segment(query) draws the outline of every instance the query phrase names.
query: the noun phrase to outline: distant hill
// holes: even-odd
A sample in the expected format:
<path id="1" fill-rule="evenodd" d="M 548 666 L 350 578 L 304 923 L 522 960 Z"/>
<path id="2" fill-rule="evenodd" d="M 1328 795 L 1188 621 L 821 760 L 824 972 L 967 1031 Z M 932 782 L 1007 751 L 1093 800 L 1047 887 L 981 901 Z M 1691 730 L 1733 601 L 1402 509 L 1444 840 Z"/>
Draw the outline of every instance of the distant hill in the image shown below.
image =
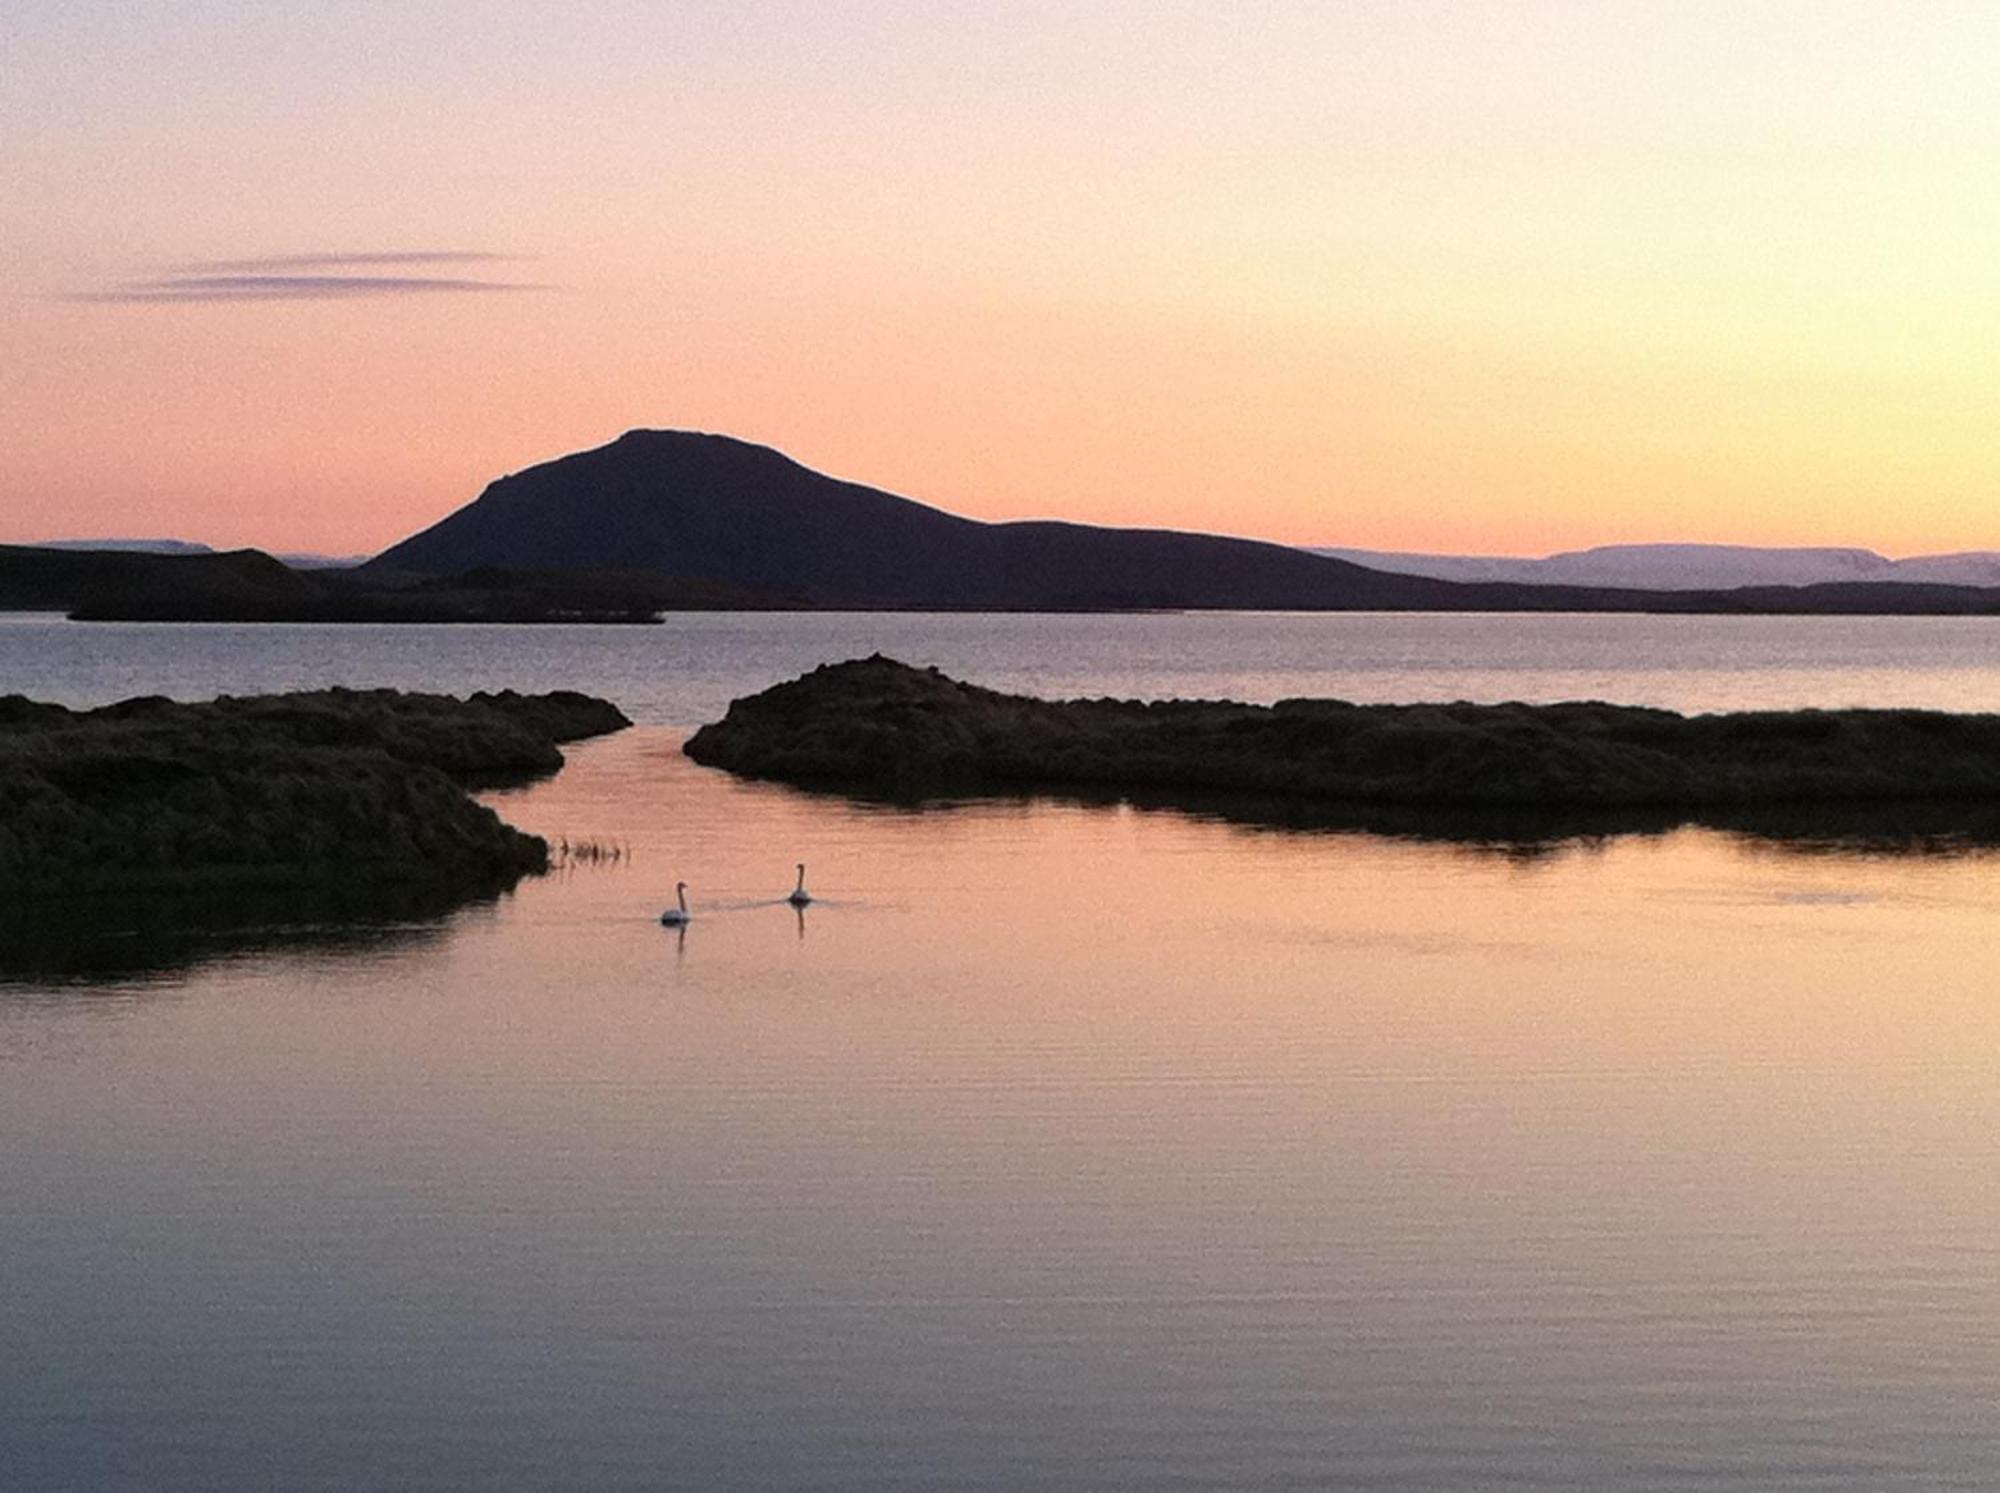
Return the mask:
<path id="1" fill-rule="evenodd" d="M 1392 602 L 1411 584 L 1273 545 L 1153 531 L 1122 531 L 1059 523 L 987 524 L 815 472 L 768 448 L 721 436 L 669 431 L 634 431 L 601 448 L 561 458 L 493 482 L 477 500 L 372 561 L 369 569 L 451 573 L 482 566 L 643 566 L 681 577 L 750 587 L 814 606 L 1015 608 L 1272 605 L 1328 605 L 1356 591 Z"/>
<path id="2" fill-rule="evenodd" d="M 495 481 L 472 503 L 377 557 L 363 572 L 452 574 L 478 567 L 643 567 L 698 583 L 736 586 L 815 607 L 990 609 L 1273 608 L 1285 609 L 1450 609 L 1588 604 L 1589 598 L 1507 587 L 1465 587 L 1378 572 L 1277 544 L 1172 531 L 1106 528 L 1052 521 L 985 523 L 813 471 L 774 450 L 724 436 L 672 431 L 634 431 L 603 447 L 552 461 Z"/>
<path id="3" fill-rule="evenodd" d="M 1636 588 L 1631 581 L 1556 584 L 1474 574 L 1443 577 L 1395 573 L 1292 547 L 1202 534 L 1041 521 L 986 523 L 813 471 L 774 450 L 721 435 L 641 429 L 599 448 L 550 461 L 492 482 L 476 500 L 370 561 L 360 574 L 449 576 L 478 568 L 641 568 L 697 584 L 734 587 L 812 607 L 983 609 L 1165 609 L 1978 612 L 2000 610 L 2000 592 L 1945 586 L 1843 584 L 1813 590 L 1681 591 Z"/>
<path id="4" fill-rule="evenodd" d="M 1802 586 L 1861 583 L 1912 584 L 1985 587 L 2000 586 L 2000 552 L 1976 551 L 1892 560 L 1867 549 L 1824 547 L 1771 548 L 1709 544 L 1640 544 L 1597 547 L 1536 558 L 1429 554 L 1315 546 L 1308 551 L 1393 573 L 1459 581 L 1623 587 L 1658 590 L 1710 590 L 1754 586 Z"/>
<path id="5" fill-rule="evenodd" d="M 197 542 L 165 538 L 106 538 L 102 539 L 68 539 L 39 541 L 25 547 L 71 551 L 100 551 L 171 555 L 202 555 L 215 553 L 211 546 Z"/>
<path id="6" fill-rule="evenodd" d="M 364 554 L 344 555 L 332 555 L 314 552 L 277 552 L 274 557 L 292 569 L 307 570 L 352 569 L 366 562 L 369 556 Z"/>
<path id="7" fill-rule="evenodd" d="M 814 472 L 774 450 L 720 435 L 635 430 L 607 446 L 553 460 L 492 482 L 476 500 L 357 568 L 298 569 L 259 551 L 160 554 L 133 550 L 0 546 L 0 610 L 62 610 L 82 620 L 362 622 L 633 622 L 684 609 L 1140 610 L 1147 609 L 1876 613 L 2000 613 L 2000 588 L 1860 579 L 1696 590 L 1398 574 L 1284 545 L 1195 533 L 1043 521 L 987 523 Z"/>
<path id="8" fill-rule="evenodd" d="M 212 546 L 199 542 L 165 538 L 108 538 L 104 539 L 65 539 L 34 542 L 24 547 L 68 551 L 120 552 L 180 556 L 208 555 L 218 553 Z M 365 562 L 367 555 L 332 555 L 314 552 L 280 552 L 273 557 L 293 569 L 317 570 L 353 568 Z"/>
<path id="9" fill-rule="evenodd" d="M 0 611 L 60 611 L 82 620 L 284 622 L 646 622 L 668 608 L 753 608 L 776 603 L 736 588 L 694 585 L 644 571 L 482 571 L 452 577 L 360 576 L 345 570 L 297 570 L 259 551 L 180 555 L 121 550 L 87 551 L 0 545 Z"/>
<path id="10" fill-rule="evenodd" d="M 66 546 L 0 546 L 0 610 L 73 611 L 108 604 L 137 608 L 193 609 L 225 613 L 300 606 L 319 593 L 314 583 L 269 556 L 253 550 L 219 553 L 202 550 L 164 553 L 136 548 L 82 549 Z"/>

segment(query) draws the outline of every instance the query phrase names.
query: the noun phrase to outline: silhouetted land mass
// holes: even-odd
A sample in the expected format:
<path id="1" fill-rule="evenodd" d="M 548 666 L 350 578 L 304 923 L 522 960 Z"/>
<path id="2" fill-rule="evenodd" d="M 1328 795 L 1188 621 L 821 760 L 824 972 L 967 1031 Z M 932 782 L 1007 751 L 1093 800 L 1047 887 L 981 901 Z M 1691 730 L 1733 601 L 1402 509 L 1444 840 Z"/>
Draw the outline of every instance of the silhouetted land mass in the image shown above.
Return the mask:
<path id="1" fill-rule="evenodd" d="M 397 571 L 380 566 L 337 572 L 318 572 L 332 593 L 362 604 L 376 613 L 374 620 L 412 621 L 655 622 L 666 611 L 788 609 L 796 599 L 760 592 L 739 585 L 686 579 L 626 565 L 584 569 L 484 567 L 446 576 Z"/>
<path id="2" fill-rule="evenodd" d="M 1698 613 L 2000 614 L 2000 587 L 1872 581 L 1714 590 L 1664 590 L 1443 579 L 1376 569 L 1289 546 L 1205 534 L 1044 521 L 986 523 L 813 471 L 769 448 L 714 434 L 642 430 L 494 481 L 471 503 L 357 568 L 296 569 L 258 551 L 181 555 L 0 546 L 0 609 L 58 609 L 82 620 L 258 622 L 652 622 L 667 610 L 858 609 L 1037 611 L 1184 610 L 1580 611 Z"/>
<path id="3" fill-rule="evenodd" d="M 829 666 L 732 703 L 723 721 L 699 729 L 684 748 L 694 760 L 753 777 L 898 795 L 1033 787 L 1122 795 L 1141 802 L 1258 803 L 1256 817 L 1269 818 L 1273 801 L 1288 799 L 1325 824 L 1409 833 L 1417 810 L 1486 817 L 1493 830 L 1471 826 L 1465 838 L 1515 838 L 1663 826 L 1691 818 L 1795 839 L 1810 836 L 1814 819 L 1838 807 L 1859 839 L 1891 839 L 1900 821 L 1930 835 L 1992 832 L 2000 797 L 2000 716 L 1900 710 L 1781 711 L 1692 716 L 1602 703 L 1381 705 L 1298 699 L 1263 707 L 1220 701 L 1041 700 L 990 691 L 878 656 Z"/>
<path id="4" fill-rule="evenodd" d="M 0 609 L 65 611 L 119 602 L 136 608 L 178 606 L 190 609 L 255 611 L 307 606 L 322 593 L 313 580 L 256 551 L 177 555 L 128 550 L 77 550 L 0 545 Z"/>
<path id="5" fill-rule="evenodd" d="M 612 705 L 580 694 L 444 696 L 336 690 L 185 704 L 148 696 L 84 713 L 14 697 L 0 698 L 0 903 L 109 892 L 170 894 L 180 898 L 308 894 L 314 906 L 363 896 L 445 904 L 501 889 L 547 865 L 547 844 L 512 828 L 468 795 L 467 787 L 519 781 L 552 772 L 563 763 L 557 743 L 619 729 L 630 722 Z"/>
<path id="6" fill-rule="evenodd" d="M 0 546 L 0 610 L 59 610 L 79 620 L 120 621 L 379 623 L 648 623 L 675 609 L 752 609 L 787 605 L 787 598 L 756 595 L 740 587 L 686 581 L 631 567 L 588 571 L 485 569 L 447 577 L 377 570 L 298 570 L 256 550 L 191 555 Z"/>
<path id="7" fill-rule="evenodd" d="M 494 481 L 475 501 L 379 556 L 362 570 L 454 575 L 481 567 L 635 568 L 815 607 L 1022 610 L 1200 609 L 1767 612 L 2000 612 L 2000 591 L 1972 587 L 1873 584 L 1699 592 L 1665 592 L 1511 583 L 1464 583 L 1383 572 L 1287 546 L 1202 534 L 1039 521 L 989 524 L 818 473 L 769 448 L 718 435 L 642 429 L 601 448 L 563 457 Z"/>

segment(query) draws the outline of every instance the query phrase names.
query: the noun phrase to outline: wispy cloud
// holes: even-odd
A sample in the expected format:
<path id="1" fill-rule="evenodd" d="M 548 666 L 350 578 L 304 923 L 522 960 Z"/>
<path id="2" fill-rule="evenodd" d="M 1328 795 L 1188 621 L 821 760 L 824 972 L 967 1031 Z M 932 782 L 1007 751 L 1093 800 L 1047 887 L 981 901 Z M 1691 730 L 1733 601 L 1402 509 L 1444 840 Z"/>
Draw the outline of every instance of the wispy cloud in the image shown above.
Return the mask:
<path id="1" fill-rule="evenodd" d="M 175 275 L 249 274 L 280 273 L 295 271 L 423 265 L 465 265 L 517 262 L 524 256 L 484 251 L 454 250 L 397 250 L 342 253 L 324 252 L 232 259 L 201 260 L 163 266 L 164 270 Z"/>
<path id="2" fill-rule="evenodd" d="M 541 291 L 553 288 L 547 284 L 446 275 L 416 275 L 373 273 L 300 273 L 317 270 L 373 271 L 418 266 L 455 266 L 516 261 L 521 257 L 481 251 L 400 251 L 316 253 L 233 260 L 210 260 L 170 266 L 167 274 L 74 293 L 65 299 L 105 304 L 169 304 L 325 300 Z"/>

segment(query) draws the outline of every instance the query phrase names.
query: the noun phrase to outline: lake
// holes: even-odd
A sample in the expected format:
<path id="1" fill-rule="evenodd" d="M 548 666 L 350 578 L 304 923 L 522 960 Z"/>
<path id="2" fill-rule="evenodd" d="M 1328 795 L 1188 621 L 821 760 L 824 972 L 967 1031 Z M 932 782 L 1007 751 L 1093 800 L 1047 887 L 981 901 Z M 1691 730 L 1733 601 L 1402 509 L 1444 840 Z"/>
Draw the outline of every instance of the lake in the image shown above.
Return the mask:
<path id="1" fill-rule="evenodd" d="M 0 690 L 87 704 L 147 691 L 191 697 L 323 684 L 587 689 L 623 703 L 640 726 L 572 749 L 561 775 L 489 799 L 524 829 L 619 848 L 444 919 L 250 947 L 129 977 L 0 987 L 0 1485 L 40 1489 L 1863 1489 L 2000 1485 L 2000 1002 L 1986 958 L 2000 936 L 2000 855 L 1974 848 L 1866 849 L 1694 830 L 1539 844 L 1299 830 L 1133 806 L 1006 798 L 912 811 L 734 781 L 679 754 L 687 730 L 739 696 L 820 662 L 878 650 L 1003 688 L 1071 694 L 1607 699 L 1693 709 L 1869 703 L 2000 710 L 2000 620 L 1342 616 L 950 617 L 734 614 L 628 629 L 175 628 L 0 620 Z M 677 879 L 691 883 L 692 927 L 657 925 Z M 781 901 L 802 859 L 818 901 L 800 915 Z"/>

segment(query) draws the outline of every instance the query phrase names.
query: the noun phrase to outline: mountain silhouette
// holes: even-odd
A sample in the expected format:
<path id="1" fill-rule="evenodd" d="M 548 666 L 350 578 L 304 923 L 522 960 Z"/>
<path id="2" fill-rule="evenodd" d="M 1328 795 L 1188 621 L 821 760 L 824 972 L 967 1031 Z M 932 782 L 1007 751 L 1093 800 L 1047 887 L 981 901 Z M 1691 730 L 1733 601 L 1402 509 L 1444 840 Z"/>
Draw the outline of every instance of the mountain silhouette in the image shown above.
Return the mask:
<path id="1" fill-rule="evenodd" d="M 690 581 L 733 586 L 811 606 L 1001 609 L 1134 608 L 1421 609 L 1512 608 L 1586 604 L 1585 593 L 1516 585 L 1465 585 L 1380 572 L 1279 544 L 1165 530 L 1107 528 L 1058 521 L 983 522 L 816 472 L 769 448 L 721 435 L 642 429 L 606 446 L 560 458 L 494 481 L 475 501 L 375 558 L 364 570 L 448 575 L 478 568 L 647 568 Z"/>
<path id="2" fill-rule="evenodd" d="M 721 435 L 636 430 L 603 447 L 555 459 L 492 482 L 476 500 L 355 569 L 295 570 L 258 551 L 181 555 L 0 546 L 0 609 L 59 609 L 92 620 L 370 622 L 643 622 L 680 609 L 1138 610 L 1155 609 L 1921 614 L 2000 614 L 2000 589 L 1959 584 L 1859 581 L 1692 590 L 1452 579 L 1394 573 L 1284 545 L 1181 531 L 1109 528 L 1057 521 L 983 522 L 813 471 L 772 449 Z"/>
<path id="3" fill-rule="evenodd" d="M 766 606 L 997 610 L 1174 609 L 1962 613 L 2000 610 L 2000 591 L 1962 586 L 1860 583 L 1668 592 L 1616 586 L 1445 579 L 1389 572 L 1284 545 L 1179 531 L 1109 528 L 1057 521 L 980 522 L 892 494 L 819 474 L 771 448 L 716 434 L 636 429 L 605 446 L 542 463 L 492 482 L 476 500 L 368 562 L 359 572 L 388 584 L 476 571 L 650 572 L 688 586 L 730 588 Z"/>

